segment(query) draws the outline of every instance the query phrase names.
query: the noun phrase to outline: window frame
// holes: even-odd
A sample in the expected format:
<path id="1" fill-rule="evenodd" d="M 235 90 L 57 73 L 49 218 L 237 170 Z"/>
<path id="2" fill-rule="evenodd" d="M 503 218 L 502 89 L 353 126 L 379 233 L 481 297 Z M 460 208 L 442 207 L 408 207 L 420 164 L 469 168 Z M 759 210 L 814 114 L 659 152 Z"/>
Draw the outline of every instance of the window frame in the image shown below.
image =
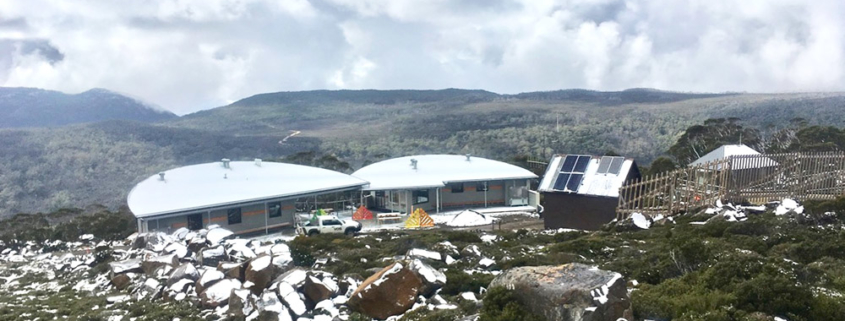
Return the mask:
<path id="1" fill-rule="evenodd" d="M 485 192 L 489 191 L 489 183 L 485 181 L 484 182 L 480 182 L 476 183 L 476 187 L 475 188 L 476 192 Z"/>
<path id="2" fill-rule="evenodd" d="M 412 193 L 412 203 L 413 205 L 424 204 L 430 202 L 430 192 L 427 188 L 422 190 L 413 190 Z M 420 203 L 419 199 L 421 196 L 422 198 L 421 193 L 425 193 L 425 201 Z"/>
<path id="3" fill-rule="evenodd" d="M 451 193 L 463 193 L 465 189 L 464 187 L 464 183 L 449 183 L 449 186 Z M 458 187 L 460 188 L 455 188 Z"/>
<path id="4" fill-rule="evenodd" d="M 282 217 L 282 207 L 281 202 L 268 202 L 267 205 L 268 214 L 268 218 L 275 218 Z M 277 211 L 274 210 L 274 207 L 276 207 Z"/>
<path id="5" fill-rule="evenodd" d="M 242 211 L 240 207 L 236 208 L 231 208 L 227 209 L 227 221 L 228 225 L 232 225 L 241 224 L 242 222 Z M 233 217 L 237 218 L 236 221 L 234 219 L 233 221 Z"/>

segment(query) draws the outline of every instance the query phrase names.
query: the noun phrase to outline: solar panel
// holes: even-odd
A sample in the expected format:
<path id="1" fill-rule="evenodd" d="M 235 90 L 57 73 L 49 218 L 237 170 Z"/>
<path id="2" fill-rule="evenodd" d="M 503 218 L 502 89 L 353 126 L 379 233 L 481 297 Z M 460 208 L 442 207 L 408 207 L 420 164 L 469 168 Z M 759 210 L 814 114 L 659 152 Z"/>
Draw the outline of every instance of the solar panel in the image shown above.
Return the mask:
<path id="1" fill-rule="evenodd" d="M 567 184 L 566 185 L 567 189 L 574 192 L 577 192 L 578 188 L 580 185 L 583 178 L 583 174 L 572 174 Z"/>
<path id="2" fill-rule="evenodd" d="M 613 157 L 613 159 L 609 169 L 609 173 L 611 173 L 615 175 L 617 175 L 620 173 L 621 167 L 624 161 L 624 157 Z"/>
<path id="3" fill-rule="evenodd" d="M 612 161 L 612 157 L 608 156 L 603 156 L 601 159 L 598 170 L 597 169 L 597 174 L 603 174 L 607 173 Z"/>
<path id="4" fill-rule="evenodd" d="M 565 174 L 561 173 L 560 175 L 559 173 L 557 180 L 556 180 L 554 185 L 554 189 L 563 191 L 566 187 L 568 181 L 570 177 L 570 174 Z"/>
<path id="5" fill-rule="evenodd" d="M 573 172 L 581 172 L 581 173 L 585 172 L 590 160 L 591 160 L 591 156 L 580 156 L 577 161 L 574 167 Z"/>
<path id="6" fill-rule="evenodd" d="M 577 155 L 568 155 L 570 156 L 566 156 L 560 171 L 563 172 L 572 172 L 572 170 L 575 165 L 576 161 L 578 157 Z"/>

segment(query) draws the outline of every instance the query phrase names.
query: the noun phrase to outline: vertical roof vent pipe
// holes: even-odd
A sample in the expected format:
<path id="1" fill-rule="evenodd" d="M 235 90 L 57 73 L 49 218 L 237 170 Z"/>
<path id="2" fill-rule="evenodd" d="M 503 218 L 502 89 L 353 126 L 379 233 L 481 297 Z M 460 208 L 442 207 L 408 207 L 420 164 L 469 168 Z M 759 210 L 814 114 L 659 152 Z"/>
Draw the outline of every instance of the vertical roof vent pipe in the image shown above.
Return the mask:
<path id="1" fill-rule="evenodd" d="M 471 161 L 471 156 L 473 155 L 469 154 L 464 155 L 466 156 L 466 161 Z"/>
<path id="2" fill-rule="evenodd" d="M 255 165 L 261 167 L 262 163 L 262 159 L 258 158 L 257 158 L 253 161 L 255 161 Z"/>
<path id="3" fill-rule="evenodd" d="M 221 160 L 223 168 L 230 168 L 230 159 L 226 158 L 224 158 Z"/>
<path id="4" fill-rule="evenodd" d="M 412 168 L 415 170 L 417 169 L 417 162 L 419 162 L 415 159 L 412 159 L 410 160 Z"/>
<path id="5" fill-rule="evenodd" d="M 160 181 L 164 181 L 165 179 L 165 172 L 162 172 L 158 173 L 158 174 L 160 178 L 159 179 Z"/>

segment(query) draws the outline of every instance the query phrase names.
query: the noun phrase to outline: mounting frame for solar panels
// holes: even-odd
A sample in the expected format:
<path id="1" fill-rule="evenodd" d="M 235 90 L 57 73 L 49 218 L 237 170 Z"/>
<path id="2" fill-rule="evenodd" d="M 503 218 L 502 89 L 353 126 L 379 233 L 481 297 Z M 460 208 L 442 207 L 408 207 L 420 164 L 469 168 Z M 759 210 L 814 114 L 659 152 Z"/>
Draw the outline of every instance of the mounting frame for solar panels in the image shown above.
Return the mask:
<path id="1" fill-rule="evenodd" d="M 592 160 L 592 156 L 588 155 L 566 155 L 564 158 L 558 171 L 557 176 L 553 185 L 553 189 L 576 194 L 584 178 L 585 173 L 590 161 Z"/>

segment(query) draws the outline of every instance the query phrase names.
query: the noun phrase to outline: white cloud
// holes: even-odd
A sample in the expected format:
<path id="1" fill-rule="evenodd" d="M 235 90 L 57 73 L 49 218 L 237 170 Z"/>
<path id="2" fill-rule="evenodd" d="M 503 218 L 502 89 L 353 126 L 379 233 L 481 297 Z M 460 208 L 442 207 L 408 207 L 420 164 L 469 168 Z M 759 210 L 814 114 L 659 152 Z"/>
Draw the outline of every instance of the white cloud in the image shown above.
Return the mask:
<path id="1" fill-rule="evenodd" d="M 480 88 L 502 93 L 573 88 L 608 90 L 643 87 L 685 91 L 812 91 L 845 90 L 845 5 L 838 0 L 801 1 L 657 0 L 442 0 L 426 1 L 392 0 L 227 0 L 89 1 L 84 4 L 54 0 L 0 1 L 0 85 L 40 87 L 73 92 L 102 87 L 132 94 L 180 113 L 219 106 L 260 92 L 349 88 Z"/>

